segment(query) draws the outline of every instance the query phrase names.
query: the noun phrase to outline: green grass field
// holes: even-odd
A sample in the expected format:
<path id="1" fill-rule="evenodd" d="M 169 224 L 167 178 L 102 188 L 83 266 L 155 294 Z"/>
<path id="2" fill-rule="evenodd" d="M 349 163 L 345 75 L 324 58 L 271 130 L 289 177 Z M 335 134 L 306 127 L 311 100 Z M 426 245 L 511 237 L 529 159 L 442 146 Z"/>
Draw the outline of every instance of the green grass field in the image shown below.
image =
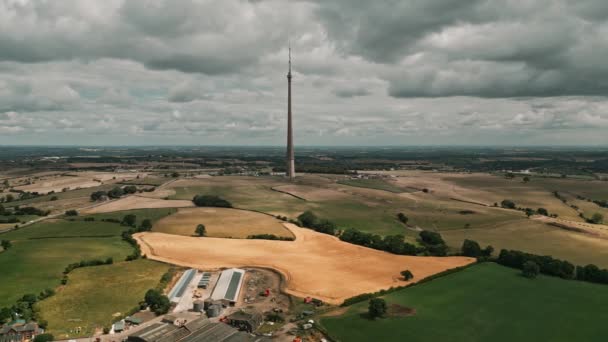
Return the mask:
<path id="1" fill-rule="evenodd" d="M 136 215 L 138 224 L 145 219 L 150 219 L 153 223 L 162 218 L 172 214 L 178 210 L 174 208 L 156 208 L 154 209 L 139 209 L 119 211 L 104 213 L 94 214 L 82 216 L 75 217 L 76 220 L 83 220 L 87 217 L 93 217 L 96 221 L 100 221 L 104 219 L 113 219 L 122 220 L 126 215 L 131 214 Z"/>
<path id="2" fill-rule="evenodd" d="M 381 179 L 356 179 L 354 180 L 341 180 L 337 182 L 340 184 L 357 187 L 367 188 L 387 191 L 395 193 L 412 192 L 416 190 L 400 187 Z"/>
<path id="3" fill-rule="evenodd" d="M 117 223 L 101 222 L 101 218 L 115 218 L 120 220 L 127 214 L 136 214 L 138 225 L 145 217 L 155 221 L 174 212 L 176 209 L 143 209 L 91 215 L 97 220 L 92 222 L 85 222 L 83 216 L 74 217 L 74 222 L 63 219 L 50 219 L 0 235 L 0 239 L 11 240 L 14 246 L 0 254 L 0 270 L 2 270 L 2 281 L 0 281 L 0 307 L 11 305 L 19 298 L 25 294 L 32 293 L 36 294 L 47 288 L 54 288 L 58 286 L 62 277 L 62 272 L 68 264 L 85 259 L 93 259 L 113 257 L 116 262 L 124 260 L 126 256 L 132 253 L 132 247 L 122 240 L 120 235 L 127 228 Z"/>
<path id="4" fill-rule="evenodd" d="M 396 316 L 375 320 L 366 319 L 367 301 L 354 305 L 343 315 L 335 317 L 323 317 L 320 323 L 329 331 L 330 335 L 340 341 L 576 341 L 603 341 L 608 333 L 608 328 L 604 323 L 608 318 L 608 312 L 600 303 L 608 302 L 608 286 L 541 276 L 533 281 L 521 276 L 519 271 L 491 263 L 474 266 L 453 274 L 384 296 L 389 305 L 397 305 L 413 309 L 417 312 L 411 316 Z"/>
<path id="5" fill-rule="evenodd" d="M 38 304 L 42 318 L 48 321 L 48 332 L 52 333 L 56 338 L 74 338 L 76 334 L 70 333 L 80 326 L 82 330 L 79 336 L 90 336 L 96 328 L 109 327 L 116 319 L 113 315 L 124 314 L 138 305 L 147 290 L 156 286 L 162 276 L 168 269 L 169 265 L 143 259 L 130 262 L 124 262 L 107 265 L 77 269 L 70 273 L 70 279 L 67 285 L 55 295 L 43 301 Z"/>
<path id="6" fill-rule="evenodd" d="M 3 239 L 17 240 L 51 238 L 72 237 L 84 237 L 107 236 L 119 236 L 126 228 L 117 223 L 103 222 L 99 221 L 91 222 L 85 222 L 81 220 L 74 221 L 70 221 L 62 219 L 51 219 L 33 224 L 1 235 Z"/>
<path id="7" fill-rule="evenodd" d="M 0 269 L 2 273 L 0 284 L 0 307 L 9 306 L 22 296 L 31 293 L 36 294 L 47 288 L 54 288 L 58 286 L 62 277 L 62 272 L 68 264 L 85 259 L 103 258 L 112 257 L 116 260 L 124 260 L 128 254 L 132 253 L 132 248 L 119 237 L 110 237 L 108 238 L 67 238 L 28 240 L 13 240 L 13 246 L 0 254 Z M 1 234 L 0 238 L 4 239 L 6 234 Z"/>

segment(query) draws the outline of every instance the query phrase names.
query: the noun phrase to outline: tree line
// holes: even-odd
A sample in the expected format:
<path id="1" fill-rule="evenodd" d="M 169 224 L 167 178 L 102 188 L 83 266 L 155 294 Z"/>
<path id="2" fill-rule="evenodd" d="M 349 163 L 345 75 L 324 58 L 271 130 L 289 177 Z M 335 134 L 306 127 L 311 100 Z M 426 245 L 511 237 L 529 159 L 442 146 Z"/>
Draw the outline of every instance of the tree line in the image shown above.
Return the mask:
<path id="1" fill-rule="evenodd" d="M 201 207 L 219 207 L 232 208 L 232 204 L 228 201 L 217 196 L 213 195 L 195 195 L 192 201 L 196 206 Z"/>
<path id="2" fill-rule="evenodd" d="M 527 262 L 532 262 L 538 265 L 540 273 L 552 276 L 557 276 L 566 279 L 573 279 L 595 283 L 608 284 L 608 269 L 601 269 L 597 266 L 593 264 L 589 264 L 585 266 L 575 266 L 570 262 L 554 258 L 550 256 L 542 256 L 515 250 L 510 250 L 502 249 L 496 262 L 502 265 L 523 270 L 524 266 Z"/>

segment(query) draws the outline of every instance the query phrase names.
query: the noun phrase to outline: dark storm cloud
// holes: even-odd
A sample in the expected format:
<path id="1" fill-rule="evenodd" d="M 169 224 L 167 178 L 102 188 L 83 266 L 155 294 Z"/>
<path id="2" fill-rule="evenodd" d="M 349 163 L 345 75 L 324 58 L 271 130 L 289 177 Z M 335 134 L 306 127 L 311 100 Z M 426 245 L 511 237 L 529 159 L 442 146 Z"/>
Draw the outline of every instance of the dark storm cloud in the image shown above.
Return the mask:
<path id="1" fill-rule="evenodd" d="M 318 16 L 344 53 L 358 55 L 370 61 L 388 66 L 390 70 L 383 77 L 389 81 L 389 95 L 397 97 L 481 96 L 488 97 L 587 95 L 600 95 L 608 93 L 608 63 L 605 57 L 608 53 L 608 6 L 606 1 L 495 1 L 470 1 L 430 0 L 358 2 L 334 0 L 319 2 Z"/>
<path id="2" fill-rule="evenodd" d="M 514 143 L 511 137 L 518 136 L 518 143 L 608 143 L 605 132 L 608 127 L 608 1 L 530 0 L 324 0 L 220 0 L 60 0 L 0 0 L 0 143 L 90 143 L 89 135 L 96 137 L 95 143 L 280 144 L 284 139 L 288 36 L 293 50 L 293 102 L 297 144 L 361 144 Z"/>
<path id="3" fill-rule="evenodd" d="M 55 2 L 37 1 L 4 1 L 0 3 L 0 61 L 13 61 L 27 63 L 78 59 L 91 60 L 102 58 L 131 59 L 154 69 L 171 69 L 191 73 L 200 73 L 214 75 L 237 72 L 247 67 L 256 65 L 262 57 L 277 50 L 287 39 L 285 30 L 275 30 L 276 26 L 285 27 L 286 16 L 279 11 L 273 11 L 272 5 L 262 2 L 258 4 L 239 1 L 189 1 L 177 2 L 165 0 L 125 1 L 110 0 L 101 2 L 68 0 Z"/>

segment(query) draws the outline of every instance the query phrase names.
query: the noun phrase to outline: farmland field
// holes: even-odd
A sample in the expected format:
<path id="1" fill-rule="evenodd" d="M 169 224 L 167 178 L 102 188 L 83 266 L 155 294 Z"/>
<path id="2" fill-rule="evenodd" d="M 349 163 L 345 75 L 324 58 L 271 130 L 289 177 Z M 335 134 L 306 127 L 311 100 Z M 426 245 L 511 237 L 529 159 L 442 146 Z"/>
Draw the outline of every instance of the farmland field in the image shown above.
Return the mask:
<path id="1" fill-rule="evenodd" d="M 116 319 L 114 315 L 119 314 L 123 315 L 138 305 L 147 290 L 157 285 L 163 273 L 169 269 L 168 265 L 148 260 L 140 259 L 134 261 L 77 269 L 70 273 L 68 284 L 55 295 L 43 301 L 38 304 L 42 318 L 48 321 L 48 332 L 52 333 L 57 338 L 74 338 L 75 334 L 70 334 L 70 330 L 79 327 L 83 330 L 79 336 L 90 336 L 96 328 L 109 327 Z"/>
<path id="2" fill-rule="evenodd" d="M 282 237 L 293 237 L 289 230 L 284 227 L 280 221 L 271 216 L 251 211 L 226 208 L 184 208 L 178 209 L 177 213 L 163 218 L 154 225 L 153 230 L 159 232 L 189 236 L 194 235 L 197 224 L 204 224 L 206 228 L 207 236 L 214 237 L 246 238 L 250 235 L 259 234 L 271 234 Z"/>
<path id="3" fill-rule="evenodd" d="M 492 245 L 497 252 L 502 248 L 519 250 L 542 255 L 551 255 L 557 258 L 564 259 L 576 264 L 587 264 L 592 263 L 608 269 L 608 240 L 595 237 L 591 235 L 569 231 L 533 220 L 521 219 L 501 226 L 494 229 L 465 229 L 440 232 L 448 244 L 455 247 L 460 247 L 464 239 L 472 239 L 483 245 Z"/>
<path id="4" fill-rule="evenodd" d="M 356 179 L 354 180 L 341 180 L 337 182 L 340 184 L 357 187 L 368 188 L 387 191 L 395 193 L 410 192 L 418 191 L 411 188 L 400 187 L 388 181 L 380 179 Z"/>
<path id="5" fill-rule="evenodd" d="M 541 276 L 533 281 L 522 277 L 520 271 L 503 267 L 492 263 L 487 263 L 473 266 L 461 271 L 409 288 L 383 296 L 391 308 L 397 313 L 376 321 L 366 318 L 367 302 L 352 305 L 344 315 L 322 318 L 321 323 L 333 337 L 340 341 L 492 341 L 599 341 L 598 337 L 608 335 L 608 329 L 604 323 L 608 318 L 608 312 L 599 304 L 608 301 L 608 286 Z M 413 309 L 416 313 L 410 316 L 399 315 L 403 308 Z"/>
<path id="6" fill-rule="evenodd" d="M 138 225 L 145 217 L 155 221 L 174 212 L 176 209 L 143 209 L 103 214 L 90 215 L 96 219 L 92 222 L 85 222 L 82 216 L 75 217 L 73 222 L 63 219 L 50 219 L 19 229 L 6 233 L 0 234 L 0 239 L 12 240 L 13 246 L 0 254 L 0 268 L 3 272 L 0 284 L 0 307 L 14 303 L 18 298 L 28 293 L 38 293 L 47 288 L 54 288 L 59 285 L 62 276 L 62 272 L 68 264 L 80 261 L 84 259 L 104 259 L 108 257 L 113 257 L 115 261 L 125 260 L 126 256 L 132 253 L 133 248 L 123 241 L 120 235 L 126 228 L 117 223 L 100 221 L 108 218 L 121 219 L 127 214 L 136 214 Z"/>
<path id="7" fill-rule="evenodd" d="M 295 241 L 281 241 L 205 238 L 182 236 L 153 232 L 139 233 L 135 235 L 144 254 L 151 259 L 184 266 L 205 269 L 218 269 L 224 267 L 243 267 L 247 266 L 271 268 L 281 273 L 287 279 L 286 292 L 301 297 L 312 296 L 334 304 L 340 304 L 344 299 L 366 292 L 373 292 L 395 286 L 407 284 L 398 273 L 405 268 L 410 269 L 415 275 L 415 281 L 449 269 L 470 264 L 475 259 L 464 257 L 429 257 L 396 255 L 343 242 L 336 237 L 285 223 L 296 237 Z"/>
<path id="8" fill-rule="evenodd" d="M 106 238 L 60 238 L 29 240 L 13 240 L 13 246 L 0 254 L 0 270 L 2 270 L 2 280 L 0 284 L 0 307 L 11 305 L 19 298 L 26 294 L 32 293 L 36 294 L 47 288 L 54 288 L 58 286 L 62 277 L 62 272 L 68 264 L 85 259 L 92 259 L 112 257 L 116 260 L 124 260 L 128 254 L 132 253 L 132 248 L 119 237 L 108 237 Z M 0 238 L 4 239 L 6 234 L 1 234 Z"/>

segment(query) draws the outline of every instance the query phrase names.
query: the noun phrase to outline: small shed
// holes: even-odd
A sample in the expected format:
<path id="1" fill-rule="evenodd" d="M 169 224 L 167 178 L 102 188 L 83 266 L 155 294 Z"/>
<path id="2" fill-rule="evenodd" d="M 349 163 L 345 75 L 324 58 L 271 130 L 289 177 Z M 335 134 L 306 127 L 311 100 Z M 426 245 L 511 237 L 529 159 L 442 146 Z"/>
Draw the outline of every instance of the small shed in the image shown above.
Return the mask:
<path id="1" fill-rule="evenodd" d="M 114 332 L 120 332 L 124 331 L 125 327 L 125 322 L 123 321 L 119 321 L 115 323 L 114 324 Z"/>
<path id="2" fill-rule="evenodd" d="M 246 331 L 251 333 L 257 329 L 263 322 L 263 318 L 262 314 L 256 311 L 252 311 L 248 312 L 242 310 L 237 312 L 236 312 L 227 317 L 227 323 L 241 330 Z"/>
<path id="3" fill-rule="evenodd" d="M 129 316 L 125 318 L 125 322 L 130 324 L 133 325 L 138 325 L 142 323 L 144 321 L 141 319 L 136 317 L 130 316 Z"/>

